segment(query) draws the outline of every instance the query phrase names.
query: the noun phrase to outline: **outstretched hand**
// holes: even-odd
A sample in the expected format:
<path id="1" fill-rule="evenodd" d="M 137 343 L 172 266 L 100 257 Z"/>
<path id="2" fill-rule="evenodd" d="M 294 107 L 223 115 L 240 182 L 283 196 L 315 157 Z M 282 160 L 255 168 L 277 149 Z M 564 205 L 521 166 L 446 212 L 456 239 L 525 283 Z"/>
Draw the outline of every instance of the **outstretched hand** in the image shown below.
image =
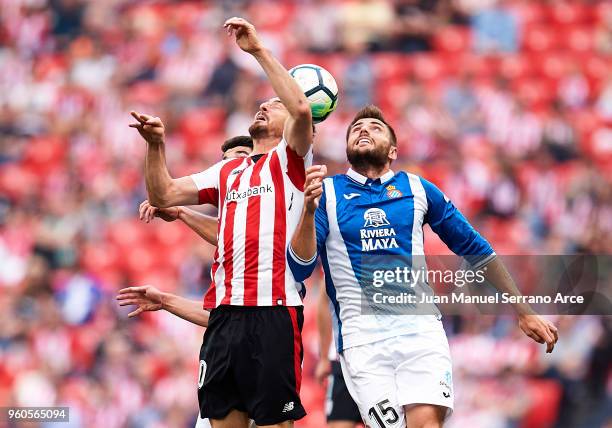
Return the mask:
<path id="1" fill-rule="evenodd" d="M 165 130 L 164 125 L 160 118 L 131 111 L 131 115 L 138 122 L 129 124 L 129 127 L 135 128 L 146 141 L 151 144 L 159 144 L 164 142 L 164 136 Z"/>
<path id="2" fill-rule="evenodd" d="M 519 327 L 524 333 L 535 341 L 542 344 L 546 342 L 546 352 L 549 353 L 553 352 L 554 347 L 558 340 L 558 329 L 550 322 L 537 315 L 523 315 L 519 317 Z"/>
<path id="3" fill-rule="evenodd" d="M 327 169 L 325 165 L 313 165 L 306 169 L 306 175 L 304 187 L 304 208 L 308 213 L 313 214 L 317 209 L 323 190 L 322 180 L 325 176 L 327 172 Z"/>
<path id="4" fill-rule="evenodd" d="M 129 313 L 128 317 L 133 317 L 147 311 L 156 311 L 162 309 L 163 305 L 163 293 L 155 287 L 148 285 L 143 286 L 130 287 L 119 290 L 119 294 L 116 296 L 116 300 L 119 302 L 119 306 L 134 305 L 138 307 L 135 310 Z"/>
<path id="5" fill-rule="evenodd" d="M 224 28 L 226 28 L 229 36 L 235 35 L 237 45 L 244 51 L 253 54 L 263 49 L 263 46 L 257 35 L 254 25 L 242 18 L 234 17 L 227 20 L 224 24 Z"/>

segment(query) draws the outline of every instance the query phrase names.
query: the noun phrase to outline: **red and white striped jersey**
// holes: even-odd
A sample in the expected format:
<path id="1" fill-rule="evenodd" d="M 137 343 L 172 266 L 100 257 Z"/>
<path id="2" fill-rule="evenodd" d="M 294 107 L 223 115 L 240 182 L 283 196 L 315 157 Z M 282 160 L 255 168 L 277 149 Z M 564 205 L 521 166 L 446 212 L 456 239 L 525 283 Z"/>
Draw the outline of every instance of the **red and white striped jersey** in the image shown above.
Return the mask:
<path id="1" fill-rule="evenodd" d="M 255 162 L 250 158 L 233 159 L 220 162 L 206 170 L 192 176 L 199 192 L 199 204 L 212 204 L 218 207 L 219 221 L 217 250 L 211 271 L 212 283 L 204 298 L 204 308 L 214 308 L 223 304 L 245 306 L 271 306 L 275 305 L 296 306 L 303 304 L 300 295 L 301 283 L 296 282 L 287 264 L 286 250 L 299 221 L 303 205 L 303 187 L 305 179 L 305 169 L 312 164 L 312 150 L 303 158 L 299 157 L 283 139 L 277 146 Z"/>

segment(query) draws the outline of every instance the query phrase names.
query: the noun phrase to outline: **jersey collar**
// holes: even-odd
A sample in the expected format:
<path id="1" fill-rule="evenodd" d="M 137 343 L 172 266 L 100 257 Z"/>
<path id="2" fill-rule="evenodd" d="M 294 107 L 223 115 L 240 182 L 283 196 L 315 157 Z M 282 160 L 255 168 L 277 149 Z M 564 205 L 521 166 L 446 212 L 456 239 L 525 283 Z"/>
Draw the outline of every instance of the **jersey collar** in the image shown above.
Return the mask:
<path id="1" fill-rule="evenodd" d="M 368 177 L 364 176 L 350 168 L 349 168 L 346 174 L 348 177 L 360 184 L 364 185 L 368 182 Z M 394 173 L 391 169 L 384 174 L 380 177 L 381 185 L 393 178 Z"/>

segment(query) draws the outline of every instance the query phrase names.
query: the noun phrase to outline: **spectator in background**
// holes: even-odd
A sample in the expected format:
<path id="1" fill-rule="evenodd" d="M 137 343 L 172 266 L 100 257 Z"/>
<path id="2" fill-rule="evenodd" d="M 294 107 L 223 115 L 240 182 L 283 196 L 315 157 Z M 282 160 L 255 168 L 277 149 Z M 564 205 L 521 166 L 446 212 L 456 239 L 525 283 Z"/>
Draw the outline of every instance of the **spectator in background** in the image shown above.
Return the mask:
<path id="1" fill-rule="evenodd" d="M 298 39 L 298 45 L 306 47 L 310 52 L 317 53 L 328 53 L 337 51 L 340 47 L 339 30 L 340 11 L 338 5 L 331 3 L 326 0 L 310 0 L 299 4 L 298 8 L 295 15 L 295 23 L 294 30 Z"/>
<path id="2" fill-rule="evenodd" d="M 349 0 L 341 6 L 340 21 L 341 40 L 344 47 L 353 44 L 367 46 L 368 50 L 373 51 L 380 50 L 387 39 L 389 35 L 389 30 L 395 18 L 393 9 L 388 1 L 382 0 Z"/>
<path id="3" fill-rule="evenodd" d="M 82 23 L 85 7 L 83 0 L 51 0 L 49 1 L 53 15 L 53 34 L 57 37 L 57 41 L 60 42 L 60 48 L 71 39 L 80 35 L 82 27 Z"/>
<path id="4" fill-rule="evenodd" d="M 366 52 L 367 46 L 363 44 L 351 43 L 346 46 L 347 62 L 342 80 L 343 84 L 343 90 L 341 96 L 348 109 L 357 110 L 364 106 L 372 103 L 374 87 L 374 73 L 371 58 Z"/>
<path id="5" fill-rule="evenodd" d="M 567 74 L 559 81 L 558 90 L 558 96 L 560 101 L 563 106 L 572 110 L 579 110 L 583 108 L 588 100 L 589 92 L 589 85 L 587 80 L 580 70 L 577 64 L 572 64 Z"/>
<path id="6" fill-rule="evenodd" d="M 394 50 L 407 53 L 431 50 L 430 39 L 441 26 L 450 22 L 454 18 L 451 0 L 397 0 L 393 2 L 396 18 L 393 24 L 393 33 L 390 47 Z"/>
<path id="7" fill-rule="evenodd" d="M 575 158 L 576 154 L 576 134 L 569 120 L 567 111 L 560 103 L 555 102 L 552 108 L 549 116 L 545 121 L 543 127 L 542 140 L 542 144 L 549 152 L 556 161 L 561 163 L 569 160 Z"/>
<path id="8" fill-rule="evenodd" d="M 599 53 L 604 55 L 608 55 L 612 54 L 612 8 L 604 9 L 603 15 L 600 21 L 597 26 L 595 34 L 595 44 L 596 48 Z"/>
<path id="9" fill-rule="evenodd" d="M 518 50 L 519 42 L 519 23 L 508 7 L 508 0 L 497 0 L 487 7 L 481 10 L 472 16 L 472 24 L 474 45 L 474 49 L 481 54 L 510 53 L 514 53 Z"/>
<path id="10" fill-rule="evenodd" d="M 432 159 L 445 153 L 449 143 L 456 135 L 455 123 L 430 92 L 420 85 L 416 83 L 414 90 L 407 103 L 404 110 L 404 119 L 408 126 L 409 134 L 408 157 L 414 161 L 420 162 Z"/>
<path id="11" fill-rule="evenodd" d="M 600 118 L 606 121 L 612 122 L 612 78 L 608 78 L 607 82 L 603 86 L 596 103 L 595 107 L 596 111 Z"/>
<path id="12" fill-rule="evenodd" d="M 484 122 L 476 93 L 474 89 L 473 77 L 468 73 L 464 73 L 447 87 L 444 93 L 443 102 L 444 107 L 456 123 L 458 133 L 462 136 L 468 134 L 484 134 Z"/>
<path id="13" fill-rule="evenodd" d="M 235 83 L 239 80 L 240 70 L 233 60 L 229 51 L 230 47 L 225 39 L 224 41 L 223 48 L 220 54 L 219 61 L 215 66 L 210 79 L 204 93 L 204 97 L 210 97 L 209 102 L 213 104 L 223 105 L 229 108 L 231 107 L 229 95 L 233 93 Z"/>
<path id="14" fill-rule="evenodd" d="M 491 180 L 488 184 L 488 189 L 486 197 L 486 207 L 484 213 L 499 218 L 512 218 L 518 211 L 520 207 L 520 191 L 513 172 L 509 165 L 500 165 L 492 176 Z"/>
<path id="15" fill-rule="evenodd" d="M 509 115 L 504 120 L 500 121 L 497 138 L 493 142 L 499 144 L 500 148 L 504 150 L 506 155 L 517 158 L 521 158 L 534 151 L 541 145 L 542 126 L 540 118 L 532 112 L 525 108 L 524 103 L 519 100 L 514 100 Z"/>

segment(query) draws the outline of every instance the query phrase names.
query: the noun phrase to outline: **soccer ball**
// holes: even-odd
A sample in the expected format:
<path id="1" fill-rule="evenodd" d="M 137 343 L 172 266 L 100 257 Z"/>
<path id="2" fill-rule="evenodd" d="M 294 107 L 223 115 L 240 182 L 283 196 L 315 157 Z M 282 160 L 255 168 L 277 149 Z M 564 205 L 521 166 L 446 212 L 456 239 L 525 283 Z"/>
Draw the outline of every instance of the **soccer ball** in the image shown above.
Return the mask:
<path id="1" fill-rule="evenodd" d="M 304 92 L 310 103 L 313 121 L 315 123 L 319 123 L 326 119 L 336 108 L 338 99 L 338 88 L 335 80 L 331 74 L 326 70 L 319 66 L 311 64 L 301 64 L 289 70 L 289 74 L 296 80 Z"/>

